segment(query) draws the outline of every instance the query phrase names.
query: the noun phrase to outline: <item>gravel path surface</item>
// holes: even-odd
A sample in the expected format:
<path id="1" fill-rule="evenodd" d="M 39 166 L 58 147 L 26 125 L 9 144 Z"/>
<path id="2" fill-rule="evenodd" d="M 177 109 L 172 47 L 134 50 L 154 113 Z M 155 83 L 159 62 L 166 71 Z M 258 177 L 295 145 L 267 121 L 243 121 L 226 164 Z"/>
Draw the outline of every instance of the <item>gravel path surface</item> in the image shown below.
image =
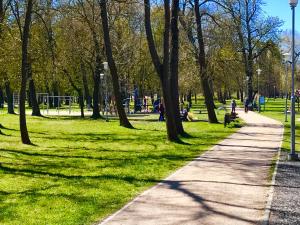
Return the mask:
<path id="1" fill-rule="evenodd" d="M 270 221 L 269 225 L 300 225 L 300 161 L 296 162 L 286 161 L 287 154 L 283 152 L 278 166 L 275 185 L 274 190 L 274 196 L 271 209 Z"/>
<path id="2" fill-rule="evenodd" d="M 179 170 L 154 187 L 140 195 L 122 209 L 110 217 L 104 220 L 101 224 L 128 225 L 161 225 L 165 224 L 192 225 L 206 224 L 217 225 L 237 225 L 260 224 L 263 220 L 270 187 L 270 181 L 268 178 L 269 171 L 272 159 L 277 153 L 281 143 L 283 130 L 282 126 L 279 122 L 252 112 L 246 114 L 239 110 L 239 115 L 248 124 L 237 132 L 215 146 L 212 149 Z"/>

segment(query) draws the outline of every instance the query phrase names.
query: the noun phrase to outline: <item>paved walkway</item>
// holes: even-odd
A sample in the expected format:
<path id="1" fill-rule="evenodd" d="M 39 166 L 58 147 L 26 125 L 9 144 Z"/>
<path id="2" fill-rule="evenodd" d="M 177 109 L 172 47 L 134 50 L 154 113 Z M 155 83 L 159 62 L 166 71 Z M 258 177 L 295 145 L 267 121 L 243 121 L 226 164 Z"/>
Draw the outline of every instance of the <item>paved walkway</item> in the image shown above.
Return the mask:
<path id="1" fill-rule="evenodd" d="M 247 125 L 217 145 L 210 151 L 198 158 L 170 176 L 161 183 L 147 191 L 135 199 L 115 214 L 103 221 L 102 224 L 131 225 L 153 225 L 174 224 L 178 225 L 207 224 L 223 225 L 258 224 L 263 220 L 270 184 L 268 180 L 268 176 L 271 160 L 276 155 L 281 142 L 283 129 L 280 123 L 274 120 L 259 115 L 252 112 L 245 114 L 239 110 L 239 116 L 246 121 Z"/>

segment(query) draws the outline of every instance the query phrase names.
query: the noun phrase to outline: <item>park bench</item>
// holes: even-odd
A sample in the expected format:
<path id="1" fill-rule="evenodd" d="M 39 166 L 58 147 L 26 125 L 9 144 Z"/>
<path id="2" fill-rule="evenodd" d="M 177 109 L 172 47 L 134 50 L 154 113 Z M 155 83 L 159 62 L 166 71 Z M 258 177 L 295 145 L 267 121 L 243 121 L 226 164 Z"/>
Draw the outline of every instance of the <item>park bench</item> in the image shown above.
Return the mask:
<path id="1" fill-rule="evenodd" d="M 224 127 L 225 127 L 229 124 L 231 123 L 229 122 L 233 122 L 237 117 L 238 119 L 237 113 L 225 113 L 224 118 Z"/>
<path id="2" fill-rule="evenodd" d="M 207 109 L 194 109 L 194 112 L 201 114 L 208 114 Z"/>

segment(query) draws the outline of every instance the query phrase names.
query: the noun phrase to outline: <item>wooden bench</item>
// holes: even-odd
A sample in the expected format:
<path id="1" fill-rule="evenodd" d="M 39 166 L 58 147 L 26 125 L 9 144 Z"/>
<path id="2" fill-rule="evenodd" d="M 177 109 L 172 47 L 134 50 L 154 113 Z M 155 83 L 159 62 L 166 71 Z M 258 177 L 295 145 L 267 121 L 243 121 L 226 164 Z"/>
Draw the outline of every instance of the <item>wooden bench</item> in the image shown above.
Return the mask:
<path id="1" fill-rule="evenodd" d="M 194 109 L 196 110 L 192 110 L 195 112 L 201 114 L 208 114 L 208 113 L 207 109 Z"/>

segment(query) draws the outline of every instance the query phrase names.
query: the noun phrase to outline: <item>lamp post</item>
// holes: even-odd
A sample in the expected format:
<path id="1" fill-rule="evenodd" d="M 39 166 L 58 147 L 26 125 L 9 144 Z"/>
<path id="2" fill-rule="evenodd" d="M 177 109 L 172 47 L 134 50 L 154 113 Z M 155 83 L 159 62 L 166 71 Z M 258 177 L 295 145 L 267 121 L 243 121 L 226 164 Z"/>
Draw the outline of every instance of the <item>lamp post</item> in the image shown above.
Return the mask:
<path id="1" fill-rule="evenodd" d="M 257 76 L 258 74 L 257 79 L 257 89 L 258 103 L 258 110 L 260 113 L 260 101 L 259 86 L 259 77 L 262 71 L 260 68 L 258 69 L 257 70 Z"/>
<path id="2" fill-rule="evenodd" d="M 289 0 L 290 5 L 292 10 L 292 78 L 291 97 L 291 149 L 290 153 L 288 157 L 289 160 L 297 160 L 298 158 L 298 154 L 295 153 L 295 102 L 294 83 L 295 63 L 295 8 L 297 5 L 298 4 L 298 0 Z"/>
<path id="3" fill-rule="evenodd" d="M 289 53 L 285 53 L 283 54 L 285 61 L 284 60 L 285 68 L 285 93 L 286 91 L 285 96 L 285 122 L 288 122 L 287 116 L 288 114 L 288 109 L 287 105 L 288 101 L 288 79 L 287 81 L 288 75 L 288 64 L 290 63 L 289 59 L 290 55 Z"/>
<path id="4" fill-rule="evenodd" d="M 246 80 L 245 89 L 245 96 L 247 99 L 248 93 L 248 88 L 249 76 L 246 76 Z"/>
<path id="5" fill-rule="evenodd" d="M 104 76 L 102 77 L 106 78 L 102 80 L 105 80 L 105 102 L 104 100 L 105 104 L 105 109 L 106 117 L 106 121 L 108 121 L 108 84 L 107 79 L 108 73 L 107 75 L 108 67 L 108 62 L 103 62 L 104 73 L 107 73 L 102 75 Z"/>
<path id="6" fill-rule="evenodd" d="M 102 97 L 101 102 L 102 100 L 101 104 L 104 104 L 102 109 L 102 113 L 104 116 L 105 107 L 105 103 L 106 105 L 105 100 L 105 94 L 104 87 L 105 89 L 104 79 L 105 75 L 104 73 L 100 73 L 101 87 L 101 95 Z M 104 97 L 104 102 L 103 100 Z"/>

